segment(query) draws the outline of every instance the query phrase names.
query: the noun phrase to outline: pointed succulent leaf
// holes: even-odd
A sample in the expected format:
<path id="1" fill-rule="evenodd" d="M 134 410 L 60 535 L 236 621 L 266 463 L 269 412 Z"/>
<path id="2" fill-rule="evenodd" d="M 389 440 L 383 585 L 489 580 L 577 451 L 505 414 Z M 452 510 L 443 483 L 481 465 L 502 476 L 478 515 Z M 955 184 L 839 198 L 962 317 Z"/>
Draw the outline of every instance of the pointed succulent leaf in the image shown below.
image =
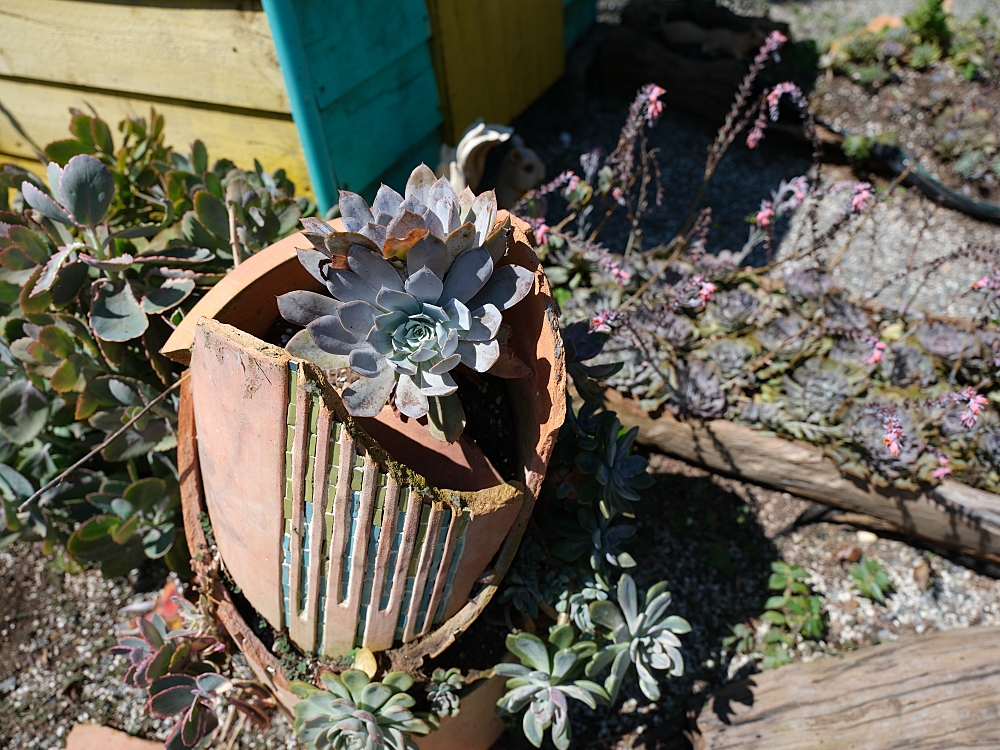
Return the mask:
<path id="1" fill-rule="evenodd" d="M 318 234 L 325 237 L 326 236 L 332 234 L 336 231 L 330 224 L 316 217 L 305 217 L 300 220 L 306 231 Z"/>
<path id="2" fill-rule="evenodd" d="M 471 341 L 488 341 L 496 338 L 502 322 L 502 315 L 495 305 L 489 303 L 472 311 L 469 329 L 461 338 Z"/>
<path id="3" fill-rule="evenodd" d="M 462 253 L 455 261 L 445 279 L 441 298 L 446 299 L 456 298 L 463 302 L 467 302 L 479 292 L 490 279 L 493 272 L 493 264 L 488 252 L 483 247 L 475 247 Z M 480 307 L 481 304 L 469 304 L 470 308 Z"/>
<path id="4" fill-rule="evenodd" d="M 404 210 L 400 213 L 396 214 L 392 220 L 386 228 L 387 236 L 399 239 L 407 238 L 413 230 L 427 230 L 425 220 L 421 215 L 411 211 Z"/>
<path id="5" fill-rule="evenodd" d="M 424 369 L 420 371 L 420 389 L 423 394 L 428 397 L 442 397 L 454 394 L 457 390 L 457 386 L 451 376 L 447 371 L 437 374 L 430 371 L 430 369 Z"/>
<path id="6" fill-rule="evenodd" d="M 359 341 L 365 339 L 374 326 L 375 315 L 378 311 L 374 306 L 363 300 L 355 300 L 350 302 L 346 302 L 338 307 L 336 313 L 345 329 L 355 335 Z"/>
<path id="7" fill-rule="evenodd" d="M 299 260 L 302 265 L 314 279 L 325 285 L 327 280 L 325 274 L 324 269 L 331 266 L 329 257 L 326 253 L 315 250 L 297 248 L 296 252 Z"/>
<path id="8" fill-rule="evenodd" d="M 419 270 L 408 278 L 405 285 L 405 290 L 420 302 L 434 304 L 438 302 L 443 290 L 443 284 L 440 278 L 431 270 L 425 267 Z"/>
<path id="9" fill-rule="evenodd" d="M 328 268 L 326 285 L 333 297 L 344 302 L 362 300 L 373 304 L 377 304 L 378 291 L 374 288 L 363 278 L 353 271 L 333 268 Z"/>
<path id="10" fill-rule="evenodd" d="M 534 274 L 526 268 L 519 266 L 507 265 L 496 270 L 479 293 L 469 300 L 469 306 L 473 308 L 490 303 L 496 306 L 499 310 L 504 311 L 521 301 L 532 290 L 534 283 Z"/>
<path id="11" fill-rule="evenodd" d="M 376 300 L 376 304 L 384 310 L 404 312 L 408 315 L 418 315 L 421 311 L 421 307 L 417 300 L 411 295 L 406 293 L 383 288 L 378 294 Z"/>
<path id="12" fill-rule="evenodd" d="M 306 326 L 318 318 L 335 314 L 342 303 L 328 296 L 305 290 L 296 290 L 279 296 L 277 300 L 279 311 L 284 319 L 297 325 Z"/>
<path id="13" fill-rule="evenodd" d="M 496 220 L 497 208 L 495 192 L 491 190 L 482 193 L 477 197 L 472 206 L 472 211 L 476 216 L 476 240 L 479 245 L 484 244 L 491 231 Z"/>
<path id="14" fill-rule="evenodd" d="M 348 264 L 351 270 L 363 279 L 377 292 L 384 288 L 399 292 L 403 291 L 404 286 L 396 269 L 378 253 L 372 252 L 355 246 L 348 252 Z"/>
<path id="15" fill-rule="evenodd" d="M 317 346 L 325 352 L 338 355 L 349 355 L 363 340 L 343 326 L 339 317 L 333 315 L 320 318 L 309 324 L 306 329 Z"/>
<path id="16" fill-rule="evenodd" d="M 484 244 L 491 256 L 496 266 L 506 252 L 511 229 L 510 217 L 508 216 L 503 223 L 488 235 Z"/>
<path id="17" fill-rule="evenodd" d="M 302 330 L 295 333 L 285 346 L 286 352 L 291 356 L 311 362 L 322 369 L 327 370 L 338 369 L 349 366 L 349 359 L 346 355 L 331 354 L 320 349 L 313 340 L 308 330 Z"/>
<path id="18" fill-rule="evenodd" d="M 341 190 L 339 196 L 339 205 L 342 217 L 345 219 L 352 218 L 360 222 L 361 225 L 374 221 L 373 215 L 366 201 L 358 194 L 348 191 Z"/>
<path id="19" fill-rule="evenodd" d="M 456 394 L 446 396 L 428 398 L 428 425 L 433 436 L 437 439 L 449 442 L 456 442 L 466 426 L 466 416 L 460 400 Z"/>
<path id="20" fill-rule="evenodd" d="M 476 240 L 475 225 L 471 223 L 465 223 L 449 234 L 444 240 L 446 251 L 446 267 L 450 268 L 456 258 L 476 245 Z"/>
<path id="21" fill-rule="evenodd" d="M 428 199 L 431 186 L 435 183 L 437 179 L 432 170 L 423 163 L 416 168 L 412 172 L 406 183 L 404 194 L 406 199 L 413 197 L 426 205 Z"/>
<path id="22" fill-rule="evenodd" d="M 406 259 L 408 273 L 412 276 L 424 267 L 430 270 L 440 279 L 444 278 L 448 265 L 447 251 L 444 241 L 432 234 L 427 233 L 409 249 Z"/>
<path id="23" fill-rule="evenodd" d="M 332 256 L 336 255 L 347 256 L 352 247 L 358 246 L 377 254 L 381 255 L 381 247 L 375 242 L 364 234 L 359 232 L 336 232 L 323 238 L 327 256 Z"/>
<path id="24" fill-rule="evenodd" d="M 414 228 L 401 238 L 387 235 L 383 245 L 382 254 L 387 258 L 393 258 L 406 261 L 409 251 L 429 233 L 426 228 Z"/>
<path id="25" fill-rule="evenodd" d="M 385 213 L 391 216 L 395 215 L 400 204 L 403 200 L 403 196 L 390 187 L 383 184 L 379 188 L 372 206 L 373 212 L 376 216 L 381 213 Z"/>

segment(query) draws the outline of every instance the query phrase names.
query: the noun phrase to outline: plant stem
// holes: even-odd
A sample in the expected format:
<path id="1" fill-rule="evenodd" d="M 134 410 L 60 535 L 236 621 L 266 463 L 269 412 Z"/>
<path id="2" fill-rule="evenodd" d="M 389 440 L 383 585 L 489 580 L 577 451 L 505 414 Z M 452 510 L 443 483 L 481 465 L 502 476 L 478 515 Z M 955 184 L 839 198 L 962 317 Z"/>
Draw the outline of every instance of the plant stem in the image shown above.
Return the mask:
<path id="1" fill-rule="evenodd" d="M 235 211 L 235 204 L 229 202 L 228 209 L 230 240 L 233 258 L 233 268 L 238 267 L 241 261 L 240 250 L 240 244 L 237 231 L 237 223 Z"/>
<path id="2" fill-rule="evenodd" d="M 189 377 L 190 371 L 183 374 L 176 382 L 150 402 L 117 431 L 105 439 L 82 458 L 55 477 L 34 493 L 17 508 L 19 512 L 25 509 L 45 492 L 59 484 L 71 474 L 81 467 L 135 424 L 144 415 L 176 389 Z"/>

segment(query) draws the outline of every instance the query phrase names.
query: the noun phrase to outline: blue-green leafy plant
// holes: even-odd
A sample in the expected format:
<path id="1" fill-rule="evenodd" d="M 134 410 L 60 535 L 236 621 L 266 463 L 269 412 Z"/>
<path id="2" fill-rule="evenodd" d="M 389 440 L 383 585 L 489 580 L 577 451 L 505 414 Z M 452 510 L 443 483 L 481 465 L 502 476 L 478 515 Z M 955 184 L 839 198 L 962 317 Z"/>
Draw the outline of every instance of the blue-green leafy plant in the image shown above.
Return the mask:
<path id="1" fill-rule="evenodd" d="M 406 416 L 417 419 L 427 416 L 434 436 L 454 442 L 464 429 L 465 413 L 456 394 L 458 387 L 451 374 L 459 365 L 503 376 L 522 376 L 531 370 L 511 356 L 505 343 L 510 329 L 503 327 L 503 312 L 522 300 L 533 286 L 533 273 L 524 267 L 500 263 L 506 251 L 507 224 L 496 226 L 496 203 L 492 191 L 475 197 L 467 189 L 456 195 L 445 177 L 439 179 L 423 164 L 411 173 L 403 196 L 383 184 L 370 208 L 360 196 L 342 190 L 340 206 L 346 231 L 340 232 L 317 220 L 306 224 L 313 248 L 299 251 L 299 258 L 312 275 L 325 284 L 333 299 L 303 290 L 280 296 L 279 307 L 287 321 L 305 326 L 312 345 L 329 354 L 345 357 L 352 370 L 360 376 L 342 394 L 349 413 L 358 416 L 376 416 L 390 400 Z M 289 351 L 304 355 L 314 348 L 301 338 L 290 341 Z"/>
<path id="2" fill-rule="evenodd" d="M 416 750 L 417 746 L 412 737 L 428 734 L 434 728 L 429 715 L 411 712 L 416 700 L 407 692 L 413 685 L 413 679 L 404 672 L 390 672 L 379 682 L 372 682 L 362 670 L 350 669 L 339 675 L 323 674 L 320 678 L 327 690 L 302 682 L 293 682 L 291 689 L 303 699 L 295 706 L 295 730 L 299 739 L 311 750 L 344 750 L 358 748 L 370 750 Z"/>
<path id="3" fill-rule="evenodd" d="M 612 701 L 616 700 L 623 680 L 631 667 L 635 668 L 642 693 L 651 700 L 658 700 L 660 696 L 659 683 L 653 671 L 667 672 L 671 676 L 683 675 L 684 663 L 680 651 L 681 642 L 677 635 L 690 632 L 691 625 L 680 616 L 666 614 L 672 598 L 666 590 L 667 582 L 661 582 L 648 589 L 640 610 L 637 588 L 631 576 L 623 573 L 616 587 L 618 606 L 608 600 L 594 602 L 590 606 L 590 614 L 594 622 L 607 629 L 611 643 L 597 652 L 587 666 L 587 675 L 594 678 L 610 665 L 610 673 L 605 681 L 605 687 Z"/>
<path id="4" fill-rule="evenodd" d="M 552 741 L 559 750 L 567 750 L 572 738 L 568 712 L 568 699 L 574 699 L 596 709 L 598 702 L 606 702 L 608 697 L 604 688 L 589 680 L 576 678 L 582 675 L 586 663 L 596 648 L 593 641 L 575 641 L 576 633 L 571 625 L 563 625 L 553 629 L 546 643 L 536 636 L 526 633 L 508 635 L 506 643 L 508 650 L 520 659 L 520 664 L 502 663 L 494 668 L 495 673 L 509 678 L 506 683 L 507 692 L 496 705 L 502 713 L 517 717 L 523 710 L 522 727 L 526 738 L 536 747 L 541 747 L 545 731 L 551 730 Z"/>
<path id="5" fill-rule="evenodd" d="M 130 513 L 120 514 L 85 499 L 99 494 L 105 481 L 124 485 L 144 477 L 175 484 L 176 394 L 158 402 L 119 437 L 105 445 L 93 465 L 21 508 L 34 491 L 71 465 L 106 435 L 117 431 L 176 381 L 181 369 L 158 353 L 172 330 L 201 295 L 233 266 L 233 247 L 243 257 L 295 230 L 298 218 L 316 212 L 313 202 L 294 195 L 294 187 L 279 170 L 270 176 L 259 165 L 245 173 L 223 158 L 210 167 L 204 145 L 196 140 L 188 156 L 165 146 L 163 116 L 154 111 L 148 120 L 132 116 L 119 123 L 117 137 L 102 119 L 74 111 L 70 125 L 71 138 L 46 145 L 44 179 L 8 163 L 0 169 L 0 460 L 5 468 L 0 473 L 0 546 L 17 539 L 64 543 L 91 517 L 101 517 L 74 538 L 82 559 L 100 560 L 108 574 L 121 574 L 151 554 L 186 572 L 187 549 L 170 547 L 177 504 L 170 500 Z"/>

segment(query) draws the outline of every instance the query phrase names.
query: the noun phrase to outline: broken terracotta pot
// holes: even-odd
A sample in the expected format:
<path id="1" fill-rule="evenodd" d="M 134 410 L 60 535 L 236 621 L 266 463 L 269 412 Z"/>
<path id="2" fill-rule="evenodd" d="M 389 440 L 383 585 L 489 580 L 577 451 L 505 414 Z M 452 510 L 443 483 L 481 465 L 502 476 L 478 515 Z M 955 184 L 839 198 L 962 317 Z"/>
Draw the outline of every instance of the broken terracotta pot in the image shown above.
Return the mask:
<path id="1" fill-rule="evenodd" d="M 474 441 L 463 439 L 453 445 L 432 439 L 426 427 L 412 420 L 404 422 L 388 407 L 374 420 L 348 416 L 336 391 L 318 368 L 261 339 L 279 316 L 275 297 L 293 289 L 317 290 L 318 284 L 299 264 L 294 248 L 308 243 L 297 234 L 246 260 L 197 304 L 164 347 L 163 354 L 191 365 L 190 388 L 185 391 L 197 448 L 189 457 L 201 473 L 200 489 L 222 566 L 256 612 L 306 653 L 336 658 L 361 645 L 377 652 L 402 643 L 409 659 L 439 653 L 482 611 L 510 563 L 531 512 L 566 409 L 565 372 L 557 316 L 546 279 L 526 238 L 526 226 L 515 220 L 504 262 L 515 262 L 536 272 L 533 292 L 505 314 L 515 355 L 534 370 L 530 377 L 506 381 L 517 429 L 517 476 L 504 482 Z M 470 600 L 474 585 L 483 577 L 488 583 Z M 185 508 L 201 499 L 185 492 Z"/>

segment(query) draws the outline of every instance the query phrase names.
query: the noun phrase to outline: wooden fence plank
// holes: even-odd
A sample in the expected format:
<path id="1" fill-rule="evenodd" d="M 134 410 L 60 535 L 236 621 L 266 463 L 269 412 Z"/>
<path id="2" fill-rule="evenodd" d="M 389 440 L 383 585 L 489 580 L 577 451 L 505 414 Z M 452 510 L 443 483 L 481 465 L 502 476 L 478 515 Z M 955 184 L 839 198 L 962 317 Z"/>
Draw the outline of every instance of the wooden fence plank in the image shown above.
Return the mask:
<path id="1" fill-rule="evenodd" d="M 200 138 L 206 145 L 210 159 L 229 158 L 242 168 L 252 169 L 256 157 L 268 172 L 284 167 L 289 179 L 295 183 L 297 194 L 311 194 L 310 182 L 295 126 L 289 116 L 253 116 L 183 105 L 154 103 L 144 99 L 98 93 L 84 92 L 65 87 L 0 79 L 0 101 L 32 139 L 41 147 L 52 141 L 69 138 L 70 106 L 89 113 L 91 106 L 110 124 L 117 144 L 122 141 L 115 125 L 129 114 L 149 118 L 151 106 L 166 117 L 165 131 L 167 143 L 186 153 L 193 141 Z M 0 153 L 34 160 L 34 149 L 16 131 L 5 117 L 0 117 Z"/>
<path id="2" fill-rule="evenodd" d="M 123 93 L 197 101 L 211 104 L 286 113 L 290 110 L 268 23 L 258 1 L 222 0 L 210 3 L 162 3 L 140 0 L 126 2 L 81 2 L 77 0 L 15 0 L 0 11 L 0 75 L 93 88 Z"/>

